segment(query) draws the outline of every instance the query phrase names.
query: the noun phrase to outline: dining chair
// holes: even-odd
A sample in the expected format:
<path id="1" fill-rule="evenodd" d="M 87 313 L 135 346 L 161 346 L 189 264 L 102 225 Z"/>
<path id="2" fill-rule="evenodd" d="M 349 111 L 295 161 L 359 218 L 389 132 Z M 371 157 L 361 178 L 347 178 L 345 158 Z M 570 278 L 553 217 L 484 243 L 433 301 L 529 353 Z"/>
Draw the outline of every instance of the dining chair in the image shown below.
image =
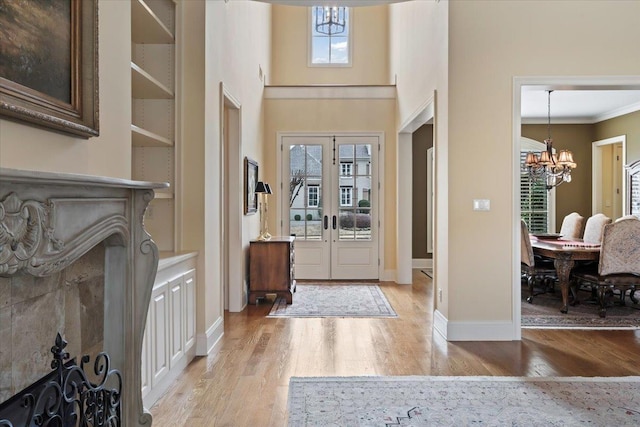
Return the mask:
<path id="1" fill-rule="evenodd" d="M 638 216 L 629 214 L 631 215 L 626 215 L 621 217 L 617 219 L 616 218 L 616 222 L 625 220 L 629 219 L 634 220 L 640 220 L 640 219 Z"/>
<path id="2" fill-rule="evenodd" d="M 599 312 L 600 317 L 606 317 L 606 296 L 616 291 L 620 291 L 620 302 L 624 305 L 625 292 L 630 291 L 630 298 L 635 305 L 640 301 L 635 296 L 635 292 L 640 285 L 640 221 L 633 219 L 626 219 L 608 224 L 604 228 L 597 273 L 586 271 L 576 270 L 573 274 L 575 280 L 579 283 L 588 283 L 597 288 L 597 296 L 600 307 Z"/>
<path id="3" fill-rule="evenodd" d="M 524 278 L 526 279 L 530 295 L 526 298 L 528 303 L 533 303 L 533 297 L 546 291 L 557 277 L 555 268 L 551 260 L 543 261 L 534 257 L 533 250 L 530 239 L 528 228 L 525 221 L 521 219 L 521 270 Z M 534 287 L 540 279 L 544 286 L 544 291 L 534 294 Z"/>
<path id="4" fill-rule="evenodd" d="M 600 244 L 602 240 L 602 237 L 604 226 L 611 223 L 612 219 L 601 213 L 597 213 L 587 219 L 583 235 L 583 240 L 585 243 Z"/>
<path id="5" fill-rule="evenodd" d="M 581 215 L 576 212 L 573 212 L 564 217 L 559 234 L 564 238 L 578 239 L 582 237 L 582 233 L 584 224 L 584 219 Z"/>

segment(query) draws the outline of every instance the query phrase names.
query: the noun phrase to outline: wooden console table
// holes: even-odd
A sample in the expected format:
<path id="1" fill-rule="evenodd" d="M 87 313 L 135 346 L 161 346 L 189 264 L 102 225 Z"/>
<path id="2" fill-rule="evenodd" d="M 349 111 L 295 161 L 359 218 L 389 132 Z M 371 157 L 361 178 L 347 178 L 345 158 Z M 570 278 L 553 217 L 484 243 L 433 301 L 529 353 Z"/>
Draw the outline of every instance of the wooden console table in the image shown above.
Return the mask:
<path id="1" fill-rule="evenodd" d="M 292 298 L 296 285 L 294 277 L 294 237 L 274 237 L 269 240 L 263 241 L 250 241 L 249 260 L 250 265 L 249 278 L 249 304 L 255 304 L 257 298 L 264 298 L 268 294 L 275 294 L 285 298 L 288 304 L 292 304 Z"/>

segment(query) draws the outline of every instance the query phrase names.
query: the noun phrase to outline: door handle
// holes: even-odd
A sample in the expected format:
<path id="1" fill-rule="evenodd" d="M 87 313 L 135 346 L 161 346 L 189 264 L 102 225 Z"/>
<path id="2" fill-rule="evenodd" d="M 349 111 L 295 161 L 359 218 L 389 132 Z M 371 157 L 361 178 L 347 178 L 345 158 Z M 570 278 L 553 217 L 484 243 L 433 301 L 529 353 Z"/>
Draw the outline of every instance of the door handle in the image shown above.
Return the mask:
<path id="1" fill-rule="evenodd" d="M 334 231 L 337 227 L 337 216 L 334 215 L 332 218 L 332 224 Z"/>
<path id="2" fill-rule="evenodd" d="M 324 229 L 327 230 L 328 228 L 328 217 L 326 214 L 324 217 Z"/>

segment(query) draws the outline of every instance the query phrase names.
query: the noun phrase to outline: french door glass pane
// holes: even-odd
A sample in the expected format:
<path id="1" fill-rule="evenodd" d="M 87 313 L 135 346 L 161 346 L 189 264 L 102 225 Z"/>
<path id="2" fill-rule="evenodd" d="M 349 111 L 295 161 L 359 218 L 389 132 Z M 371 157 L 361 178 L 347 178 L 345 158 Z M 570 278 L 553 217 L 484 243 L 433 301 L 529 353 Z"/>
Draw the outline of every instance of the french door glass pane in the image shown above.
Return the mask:
<path id="1" fill-rule="evenodd" d="M 339 180 L 339 190 L 336 196 L 340 210 L 340 225 L 339 240 L 371 240 L 371 210 L 372 186 L 371 163 L 372 159 L 371 152 L 372 144 L 341 144 L 339 148 L 340 164 L 338 182 Z"/>
<path id="2" fill-rule="evenodd" d="M 290 234 L 295 235 L 297 239 L 308 240 L 322 240 L 322 145 L 290 145 L 289 150 L 289 180 Z"/>

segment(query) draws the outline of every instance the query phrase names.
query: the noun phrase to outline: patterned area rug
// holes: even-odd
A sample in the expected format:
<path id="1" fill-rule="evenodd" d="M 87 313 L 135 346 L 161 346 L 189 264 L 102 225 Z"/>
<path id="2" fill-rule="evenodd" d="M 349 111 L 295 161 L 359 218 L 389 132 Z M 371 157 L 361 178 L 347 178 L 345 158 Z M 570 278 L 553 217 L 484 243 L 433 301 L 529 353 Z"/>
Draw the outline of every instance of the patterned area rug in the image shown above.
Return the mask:
<path id="1" fill-rule="evenodd" d="M 521 322 L 523 328 L 554 328 L 591 329 L 640 329 L 640 305 L 634 305 L 627 296 L 626 300 L 626 307 L 612 302 L 607 308 L 607 314 L 605 318 L 599 317 L 599 305 L 594 302 L 587 301 L 590 297 L 590 292 L 584 291 L 578 291 L 578 299 L 582 302 L 575 306 L 569 306 L 567 315 L 560 313 L 561 299 L 560 289 L 556 289 L 554 293 L 547 293 L 534 296 L 533 304 L 526 303 L 529 289 L 522 287 Z"/>
<path id="2" fill-rule="evenodd" d="M 640 377 L 596 378 L 571 377 L 563 378 L 485 377 L 409 377 L 351 377 L 291 378 L 288 397 L 289 423 L 290 427 L 317 426 L 381 426 L 517 426 L 635 426 L 640 425 Z"/>
<path id="3" fill-rule="evenodd" d="M 378 285 L 364 284 L 298 284 L 294 295 L 292 304 L 287 304 L 283 298 L 277 299 L 267 317 L 398 317 Z"/>

